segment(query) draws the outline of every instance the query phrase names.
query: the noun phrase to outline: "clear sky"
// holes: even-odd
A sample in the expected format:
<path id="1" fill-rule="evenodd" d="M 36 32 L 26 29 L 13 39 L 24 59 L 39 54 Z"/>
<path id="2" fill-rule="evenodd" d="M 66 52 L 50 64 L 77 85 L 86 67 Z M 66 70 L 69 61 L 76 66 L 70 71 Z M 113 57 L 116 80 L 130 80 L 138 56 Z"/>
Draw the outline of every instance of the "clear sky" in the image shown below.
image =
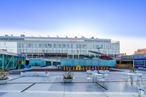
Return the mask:
<path id="1" fill-rule="evenodd" d="M 120 41 L 120 52 L 122 53 L 133 54 L 135 50 L 142 48 L 146 48 L 146 0 L 0 0 L 0 35 L 3 36 L 6 34 L 12 34 L 17 36 L 25 32 L 25 36 L 40 36 L 38 35 L 44 36 L 48 35 L 54 37 L 57 35 L 61 37 L 66 37 L 64 36 L 72 37 L 76 36 L 79 37 L 84 36 L 89 38 L 93 36 L 97 38 L 106 38 L 114 40 Z"/>

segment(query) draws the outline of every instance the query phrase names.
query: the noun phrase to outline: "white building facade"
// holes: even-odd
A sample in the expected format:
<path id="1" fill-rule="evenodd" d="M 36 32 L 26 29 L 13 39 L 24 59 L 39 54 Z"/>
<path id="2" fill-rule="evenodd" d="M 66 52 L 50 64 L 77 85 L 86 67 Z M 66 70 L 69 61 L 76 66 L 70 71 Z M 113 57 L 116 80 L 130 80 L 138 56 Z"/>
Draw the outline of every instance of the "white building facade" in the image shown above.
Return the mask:
<path id="1" fill-rule="evenodd" d="M 7 49 L 7 51 L 14 52 L 19 54 L 23 54 L 27 56 L 27 58 L 31 58 L 50 57 L 57 57 L 76 58 L 80 58 L 80 55 L 84 55 L 88 54 L 89 56 L 93 56 L 95 55 L 88 52 L 89 50 L 98 52 L 98 49 L 96 48 L 100 47 L 99 52 L 109 55 L 111 54 L 118 55 L 120 54 L 120 45 L 119 41 L 111 41 L 111 39 L 107 39 L 91 38 L 83 38 L 85 37 L 79 38 L 65 38 L 47 37 L 25 37 L 24 35 L 18 36 L 9 36 L 5 35 L 7 36 L 0 36 L 0 49 Z"/>

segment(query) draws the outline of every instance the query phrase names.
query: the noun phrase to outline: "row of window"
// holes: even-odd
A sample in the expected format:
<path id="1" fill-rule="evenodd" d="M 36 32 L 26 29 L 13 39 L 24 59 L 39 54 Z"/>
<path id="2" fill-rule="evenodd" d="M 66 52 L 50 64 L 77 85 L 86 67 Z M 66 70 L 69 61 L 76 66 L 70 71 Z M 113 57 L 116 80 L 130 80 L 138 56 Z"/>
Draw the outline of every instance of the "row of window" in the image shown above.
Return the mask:
<path id="1" fill-rule="evenodd" d="M 0 40 L 20 40 L 21 41 L 25 39 L 21 38 L 0 38 Z"/>
<path id="2" fill-rule="evenodd" d="M 134 61 L 135 63 L 134 62 L 135 66 L 146 66 L 146 60 L 142 60 L 138 61 Z"/>
<path id="3" fill-rule="evenodd" d="M 85 42 L 93 42 L 106 43 L 110 43 L 110 41 L 106 41 L 96 40 L 85 40 Z"/>
<path id="4" fill-rule="evenodd" d="M 26 49 L 28 50 L 24 49 L 20 49 L 19 48 L 18 53 L 63 53 L 76 54 L 85 54 L 89 53 L 88 50 L 55 50 L 41 49 Z M 117 54 L 120 52 L 116 51 L 112 51 L 104 50 L 100 50 L 101 53 L 108 54 Z"/>
<path id="5" fill-rule="evenodd" d="M 101 40 L 84 40 L 84 42 L 95 42 L 106 43 L 110 43 L 110 41 L 107 41 L 103 40 L 105 41 Z M 0 40 L 24 40 L 24 38 L 0 38 Z"/>
<path id="6" fill-rule="evenodd" d="M 88 49 L 86 48 L 91 49 L 97 49 L 99 47 L 102 49 L 119 49 L 119 45 L 117 44 L 112 45 L 114 44 L 97 44 L 99 45 L 95 44 L 86 44 L 72 43 L 73 44 L 69 43 L 63 43 L 65 44 L 61 43 L 63 44 L 57 43 L 18 43 L 18 48 L 79 48 Z"/>

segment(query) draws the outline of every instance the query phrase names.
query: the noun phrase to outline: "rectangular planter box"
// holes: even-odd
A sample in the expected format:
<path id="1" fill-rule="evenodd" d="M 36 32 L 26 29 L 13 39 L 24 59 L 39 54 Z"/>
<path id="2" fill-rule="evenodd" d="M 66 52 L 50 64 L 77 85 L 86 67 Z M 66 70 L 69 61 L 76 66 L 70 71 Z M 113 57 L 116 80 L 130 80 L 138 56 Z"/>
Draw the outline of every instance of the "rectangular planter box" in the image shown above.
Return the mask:
<path id="1" fill-rule="evenodd" d="M 35 72 L 21 72 L 21 76 L 30 77 L 34 76 L 35 74 Z"/>
<path id="2" fill-rule="evenodd" d="M 87 70 L 86 73 L 88 74 L 97 73 L 97 70 L 91 71 L 92 70 Z"/>
<path id="3" fill-rule="evenodd" d="M 109 70 L 104 70 L 106 71 L 100 70 L 99 69 L 99 73 L 102 74 L 109 74 Z"/>
<path id="4" fill-rule="evenodd" d="M 43 72 L 36 72 L 35 74 L 39 77 L 48 77 L 50 73 L 48 72 L 49 73 Z"/>

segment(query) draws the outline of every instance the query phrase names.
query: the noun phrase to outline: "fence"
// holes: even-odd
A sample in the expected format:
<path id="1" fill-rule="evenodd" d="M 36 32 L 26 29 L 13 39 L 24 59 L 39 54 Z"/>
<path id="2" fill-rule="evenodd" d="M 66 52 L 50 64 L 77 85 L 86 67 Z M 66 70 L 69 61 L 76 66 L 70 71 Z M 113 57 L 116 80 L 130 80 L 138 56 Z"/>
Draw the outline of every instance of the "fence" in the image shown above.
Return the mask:
<path id="1" fill-rule="evenodd" d="M 115 68 L 118 69 L 130 69 L 128 68 L 133 67 L 133 64 L 115 64 Z"/>
<path id="2" fill-rule="evenodd" d="M 116 62 L 116 59 L 110 60 L 106 60 L 98 59 L 100 60 L 96 59 L 61 59 L 61 66 L 99 66 L 97 65 L 102 66 L 106 66 L 111 67 L 115 66 Z"/>

